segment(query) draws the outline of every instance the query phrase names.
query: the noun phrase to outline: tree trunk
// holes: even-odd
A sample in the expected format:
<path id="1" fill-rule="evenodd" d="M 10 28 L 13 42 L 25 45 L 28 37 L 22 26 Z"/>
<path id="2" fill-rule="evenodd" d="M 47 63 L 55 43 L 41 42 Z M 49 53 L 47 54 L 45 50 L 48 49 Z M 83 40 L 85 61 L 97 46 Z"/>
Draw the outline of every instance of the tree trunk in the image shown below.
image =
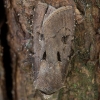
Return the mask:
<path id="1" fill-rule="evenodd" d="M 5 21 L 0 21 L 1 37 L 0 38 L 1 42 L 0 47 L 0 100 L 46 100 L 44 99 L 53 100 L 100 100 L 100 45 L 100 1 L 98 0 L 74 0 L 74 2 L 71 0 L 6 0 L 5 2 L 4 0 L 5 11 Z M 65 80 L 63 76 L 63 78 L 65 82 L 64 88 L 62 88 L 58 90 L 54 93 L 50 95 L 45 95 L 47 94 L 42 93 L 34 87 L 34 83 L 36 72 L 36 68 L 37 70 L 40 68 L 35 67 L 34 58 L 38 62 L 38 58 L 34 57 L 34 47 L 35 44 L 40 51 L 40 47 L 38 45 L 38 44 L 36 36 L 38 34 L 37 29 L 34 31 L 34 27 L 40 30 L 40 25 L 38 28 L 35 26 L 40 24 L 39 22 L 43 23 L 42 17 L 44 12 L 43 12 L 46 6 L 45 7 L 46 4 L 49 9 L 49 5 L 52 6 L 52 9 L 57 9 L 63 6 L 71 6 L 74 8 L 75 18 L 75 24 L 76 25 L 72 24 L 71 25 L 75 26 L 74 35 L 74 40 L 71 41 L 70 52 L 68 63 L 65 69 L 63 70 L 66 70 L 66 75 L 63 73 L 66 77 Z M 39 12 L 35 13 L 37 9 L 38 3 L 43 3 L 43 8 L 38 10 L 41 12 Z M 38 13 L 42 15 L 38 19 L 38 14 Z M 37 31 L 37 33 L 35 36 L 34 32 Z M 4 19 L 1 18 L 0 20 L 4 20 Z M 2 48 L 4 48 L 3 50 L 2 52 Z M 60 81 L 60 77 L 58 78 Z M 62 17 L 64 17 L 63 14 Z M 35 21 L 38 20 L 37 22 Z M 38 53 L 37 49 L 36 50 Z M 55 72 L 57 71 L 56 69 Z M 58 75 L 59 76 L 59 72 Z"/>

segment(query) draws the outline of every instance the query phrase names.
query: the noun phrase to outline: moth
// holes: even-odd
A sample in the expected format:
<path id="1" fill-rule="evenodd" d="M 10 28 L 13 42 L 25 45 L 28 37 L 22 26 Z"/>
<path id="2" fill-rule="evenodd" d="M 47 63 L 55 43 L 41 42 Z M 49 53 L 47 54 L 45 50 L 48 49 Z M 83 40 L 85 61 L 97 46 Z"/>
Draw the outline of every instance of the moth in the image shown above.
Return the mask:
<path id="1" fill-rule="evenodd" d="M 34 32 L 34 40 L 33 38 L 34 46 L 34 62 L 33 60 L 35 73 L 34 85 L 35 89 L 37 89 L 41 91 L 43 93 L 48 95 L 53 93 L 64 87 L 64 83 L 66 76 L 67 69 L 69 60 L 70 60 L 69 57 L 71 53 L 72 42 L 74 38 L 75 25 L 75 21 L 76 15 L 79 15 L 80 14 L 78 10 L 75 10 L 75 5 L 70 5 L 64 6 L 57 8 L 54 7 L 45 3 L 38 2 L 36 9 L 35 7 L 34 25 L 33 34 Z"/>

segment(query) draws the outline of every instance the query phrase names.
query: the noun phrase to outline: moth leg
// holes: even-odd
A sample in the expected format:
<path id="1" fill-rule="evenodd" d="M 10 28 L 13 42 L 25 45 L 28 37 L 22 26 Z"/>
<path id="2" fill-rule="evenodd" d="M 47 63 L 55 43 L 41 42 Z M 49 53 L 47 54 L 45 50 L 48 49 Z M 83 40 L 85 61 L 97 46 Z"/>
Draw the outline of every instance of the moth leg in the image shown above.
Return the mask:
<path id="1" fill-rule="evenodd" d="M 76 6 L 75 9 L 75 18 L 78 24 L 82 23 L 84 19 L 82 15 L 78 9 L 77 8 Z"/>

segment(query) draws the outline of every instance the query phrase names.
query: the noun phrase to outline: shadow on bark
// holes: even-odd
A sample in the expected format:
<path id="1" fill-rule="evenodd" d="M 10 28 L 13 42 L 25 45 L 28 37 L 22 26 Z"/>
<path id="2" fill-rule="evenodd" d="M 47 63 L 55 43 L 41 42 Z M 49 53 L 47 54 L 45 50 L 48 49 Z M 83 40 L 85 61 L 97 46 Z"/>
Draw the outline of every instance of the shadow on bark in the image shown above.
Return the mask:
<path id="1" fill-rule="evenodd" d="M 12 74 L 11 59 L 10 52 L 10 48 L 8 44 L 7 39 L 8 27 L 6 23 L 6 18 L 4 6 L 3 0 L 0 0 L 0 14 L 1 12 L 0 19 L 0 24 L 3 23 L 2 27 L 1 28 L 0 38 L 2 47 L 3 47 L 3 64 L 5 76 L 4 75 L 5 80 L 6 90 L 3 91 L 6 91 L 7 95 L 6 93 L 7 96 L 7 99 L 10 100 L 12 100 Z"/>

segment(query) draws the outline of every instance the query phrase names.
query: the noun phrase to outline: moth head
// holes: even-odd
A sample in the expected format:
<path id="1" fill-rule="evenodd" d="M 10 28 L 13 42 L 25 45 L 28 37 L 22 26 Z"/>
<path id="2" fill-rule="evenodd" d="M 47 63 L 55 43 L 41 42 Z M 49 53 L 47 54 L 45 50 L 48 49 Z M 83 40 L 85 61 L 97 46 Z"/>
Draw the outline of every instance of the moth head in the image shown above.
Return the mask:
<path id="1" fill-rule="evenodd" d="M 64 86 L 62 79 L 61 67 L 60 69 L 61 65 L 58 61 L 55 65 L 53 65 L 48 63 L 47 61 L 43 60 L 40 65 L 40 69 L 36 80 L 35 79 L 35 84 L 34 84 L 36 89 L 38 89 L 41 93 L 49 95 L 54 93 Z"/>

